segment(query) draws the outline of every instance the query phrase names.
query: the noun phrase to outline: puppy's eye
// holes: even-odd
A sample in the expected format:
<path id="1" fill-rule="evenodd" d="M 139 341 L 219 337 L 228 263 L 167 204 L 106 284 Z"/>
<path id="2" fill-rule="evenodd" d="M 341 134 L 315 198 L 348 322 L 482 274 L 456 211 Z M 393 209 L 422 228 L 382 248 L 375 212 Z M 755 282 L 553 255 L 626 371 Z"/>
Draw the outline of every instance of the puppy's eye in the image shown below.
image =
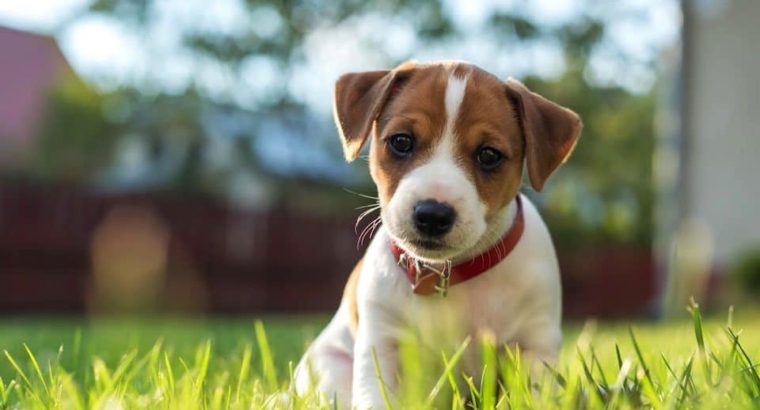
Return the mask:
<path id="1" fill-rule="evenodd" d="M 413 138 L 409 134 L 399 133 L 391 136 L 388 140 L 388 144 L 391 150 L 394 153 L 400 156 L 404 156 L 409 155 L 412 151 L 414 147 L 414 142 Z"/>
<path id="2" fill-rule="evenodd" d="M 503 154 L 495 149 L 490 147 L 481 147 L 476 153 L 476 161 L 479 167 L 484 170 L 489 171 L 493 170 L 501 164 L 503 160 Z"/>

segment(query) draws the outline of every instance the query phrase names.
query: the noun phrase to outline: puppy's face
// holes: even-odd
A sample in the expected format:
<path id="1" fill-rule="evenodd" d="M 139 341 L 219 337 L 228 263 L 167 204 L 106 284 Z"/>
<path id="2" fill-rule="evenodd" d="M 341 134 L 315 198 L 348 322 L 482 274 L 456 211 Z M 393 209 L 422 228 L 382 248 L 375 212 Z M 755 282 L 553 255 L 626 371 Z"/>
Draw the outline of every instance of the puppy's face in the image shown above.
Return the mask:
<path id="1" fill-rule="evenodd" d="M 536 150 L 536 145 L 550 146 L 537 149 L 556 150 L 555 155 L 528 164 L 532 181 L 538 190 L 553 169 L 568 156 L 581 128 L 576 115 L 531 93 L 517 82 L 506 84 L 479 68 L 462 63 L 441 63 L 426 65 L 407 64 L 390 71 L 347 75 L 339 80 L 336 90 L 336 118 L 343 137 L 347 158 L 353 159 L 371 133 L 370 172 L 378 188 L 383 222 L 391 236 L 403 247 L 421 259 L 440 260 L 453 259 L 484 241 L 496 240 L 489 228 L 519 191 L 524 158 Z M 558 125 L 543 122 L 556 120 L 554 115 L 544 115 L 537 106 L 546 103 L 568 123 L 559 125 L 560 140 L 550 142 L 547 132 Z M 526 128 L 536 126 L 544 141 L 532 141 L 536 130 Z M 533 98 L 541 98 L 538 105 Z M 553 161 L 557 164 L 540 164 Z M 530 118 L 537 124 L 529 124 Z"/>
<path id="2" fill-rule="evenodd" d="M 473 247 L 483 236 L 490 221 L 516 194 L 520 185 L 524 145 L 517 120 L 510 110 L 502 82 L 482 71 L 468 66 L 435 65 L 416 69 L 398 89 L 378 118 L 370 156 L 370 170 L 378 189 L 384 223 L 391 235 L 412 253 L 424 259 L 448 259 Z"/>

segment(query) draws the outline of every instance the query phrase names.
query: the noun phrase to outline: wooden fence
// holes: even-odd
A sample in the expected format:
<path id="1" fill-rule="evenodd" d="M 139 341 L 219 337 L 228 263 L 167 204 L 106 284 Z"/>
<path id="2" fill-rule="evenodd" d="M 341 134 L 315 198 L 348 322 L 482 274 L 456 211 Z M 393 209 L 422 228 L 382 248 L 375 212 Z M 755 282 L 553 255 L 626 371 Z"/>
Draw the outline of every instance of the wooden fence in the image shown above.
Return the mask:
<path id="1" fill-rule="evenodd" d="M 357 248 L 353 214 L 342 217 L 313 216 L 275 210 L 265 211 L 241 210 L 210 198 L 161 194 L 119 195 L 100 195 L 69 186 L 0 182 L 0 313 L 61 312 L 86 312 L 128 293 L 156 292 L 141 302 L 162 310 L 234 313 L 255 312 L 302 312 L 327 311 L 337 306 L 345 279 L 361 253 Z M 648 309 L 656 288 L 653 260 L 648 249 L 590 249 L 559 250 L 563 279 L 565 312 L 570 316 L 640 314 Z M 109 265 L 139 268 L 160 275 L 149 282 L 154 289 L 144 289 L 128 281 L 120 283 L 120 269 L 110 269 Z M 117 276 L 113 286 L 101 282 Z"/>

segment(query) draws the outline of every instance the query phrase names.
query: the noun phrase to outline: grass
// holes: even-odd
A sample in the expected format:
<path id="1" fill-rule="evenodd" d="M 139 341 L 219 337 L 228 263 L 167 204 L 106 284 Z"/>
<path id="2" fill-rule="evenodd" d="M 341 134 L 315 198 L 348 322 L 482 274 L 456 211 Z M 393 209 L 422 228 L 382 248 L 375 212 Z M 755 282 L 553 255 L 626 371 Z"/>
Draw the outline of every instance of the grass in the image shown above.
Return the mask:
<path id="1" fill-rule="evenodd" d="M 126 320 L 103 320 L 24 318 L 0 320 L 0 409 L 13 408 L 129 409 L 134 408 L 327 408 L 316 395 L 298 398 L 287 390 L 293 367 L 307 343 L 325 323 L 326 317 L 269 318 L 259 321 L 237 318 Z M 401 346 L 405 389 L 387 398 L 387 405 L 394 408 L 657 408 L 760 408 L 760 326 L 760 311 L 754 310 L 704 319 L 696 306 L 681 320 L 662 322 L 569 324 L 559 364 L 539 379 L 530 380 L 518 350 L 504 352 L 484 339 L 468 341 L 481 344 L 483 372 L 479 381 L 461 376 L 457 366 L 465 345 L 453 351 L 435 353 L 438 371 L 431 371 L 414 345 Z"/>

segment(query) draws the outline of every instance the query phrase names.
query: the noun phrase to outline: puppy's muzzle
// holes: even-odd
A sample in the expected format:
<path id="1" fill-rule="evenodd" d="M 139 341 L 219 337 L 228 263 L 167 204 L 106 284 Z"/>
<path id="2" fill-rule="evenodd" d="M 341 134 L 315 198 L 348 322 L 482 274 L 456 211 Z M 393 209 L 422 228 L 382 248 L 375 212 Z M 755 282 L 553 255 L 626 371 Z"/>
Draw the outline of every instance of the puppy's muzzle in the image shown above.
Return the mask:
<path id="1" fill-rule="evenodd" d="M 414 224 L 418 232 L 422 235 L 429 238 L 437 238 L 442 236 L 449 232 L 454 224 L 456 217 L 456 212 L 453 207 L 447 204 L 438 202 L 432 199 L 428 199 L 419 202 L 414 206 L 413 217 Z"/>

